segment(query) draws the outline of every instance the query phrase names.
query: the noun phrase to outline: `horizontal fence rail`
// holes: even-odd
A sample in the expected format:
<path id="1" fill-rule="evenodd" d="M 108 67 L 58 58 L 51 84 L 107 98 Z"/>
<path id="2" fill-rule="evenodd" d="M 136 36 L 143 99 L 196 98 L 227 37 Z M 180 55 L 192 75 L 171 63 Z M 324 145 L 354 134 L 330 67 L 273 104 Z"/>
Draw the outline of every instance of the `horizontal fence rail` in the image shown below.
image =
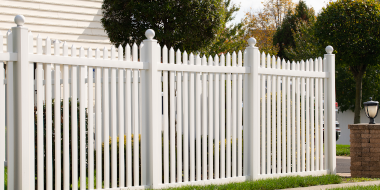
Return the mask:
<path id="1" fill-rule="evenodd" d="M 216 55 L 208 57 L 160 46 L 154 38 L 154 30 L 147 30 L 143 43 L 109 48 L 86 49 L 55 40 L 34 35 L 23 26 L 23 17 L 18 15 L 15 19 L 18 26 L 6 33 L 7 52 L 0 51 L 0 157 L 7 162 L 0 167 L 0 188 L 6 184 L 8 189 L 131 189 L 164 188 L 192 185 L 220 184 L 286 176 L 322 175 L 336 172 L 335 159 L 335 89 L 335 59 L 331 45 L 327 47 L 325 57 L 296 62 L 286 61 L 258 50 L 254 37 L 248 40 L 249 47 L 242 51 Z M 4 39 L 0 33 L 0 46 Z"/>

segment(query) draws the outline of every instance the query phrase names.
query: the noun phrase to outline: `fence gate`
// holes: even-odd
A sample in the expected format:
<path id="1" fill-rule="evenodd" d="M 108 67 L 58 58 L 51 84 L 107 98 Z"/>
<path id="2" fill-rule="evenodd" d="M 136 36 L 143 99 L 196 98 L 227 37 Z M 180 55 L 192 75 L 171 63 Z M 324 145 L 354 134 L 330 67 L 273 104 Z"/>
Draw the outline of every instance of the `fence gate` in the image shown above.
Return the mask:
<path id="1" fill-rule="evenodd" d="M 8 189 L 65 189 L 130 189 L 163 188 L 187 185 L 219 184 L 293 175 L 322 175 L 336 172 L 335 153 L 335 58 L 332 47 L 328 46 L 324 57 L 298 62 L 285 61 L 260 51 L 255 45 L 256 41 L 253 37 L 248 40 L 249 46 L 243 51 L 205 57 L 160 46 L 154 38 L 154 30 L 146 30 L 146 39 L 140 44 L 97 49 L 79 47 L 33 34 L 24 25 L 24 17 L 19 15 L 14 18 L 17 25 L 4 36 L 0 35 L 0 46 L 6 43 L 7 52 L 0 51 L 0 157 L 7 162 L 0 167 L 0 188 L 4 187 L 5 182 Z M 8 174 L 5 181 L 4 170 Z"/>

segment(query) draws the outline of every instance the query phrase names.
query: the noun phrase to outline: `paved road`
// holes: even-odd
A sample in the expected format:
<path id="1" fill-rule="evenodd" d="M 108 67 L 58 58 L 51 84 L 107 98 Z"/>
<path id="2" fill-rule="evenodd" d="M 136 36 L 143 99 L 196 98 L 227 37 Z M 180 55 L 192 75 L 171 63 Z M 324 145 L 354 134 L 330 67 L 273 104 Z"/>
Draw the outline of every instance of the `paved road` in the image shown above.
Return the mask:
<path id="1" fill-rule="evenodd" d="M 346 156 L 336 156 L 337 173 L 349 173 L 351 172 L 350 169 L 351 158 Z"/>

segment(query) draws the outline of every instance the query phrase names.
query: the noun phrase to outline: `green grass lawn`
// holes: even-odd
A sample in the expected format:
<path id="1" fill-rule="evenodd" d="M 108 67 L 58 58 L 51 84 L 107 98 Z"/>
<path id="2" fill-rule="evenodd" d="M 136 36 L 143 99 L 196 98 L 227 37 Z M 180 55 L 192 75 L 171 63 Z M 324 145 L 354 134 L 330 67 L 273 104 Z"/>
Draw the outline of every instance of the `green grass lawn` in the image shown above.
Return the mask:
<path id="1" fill-rule="evenodd" d="M 350 145 L 338 145 L 337 143 L 336 148 L 336 156 L 350 156 Z"/>
<path id="2" fill-rule="evenodd" d="M 167 188 L 173 190 L 222 190 L 235 189 L 239 190 L 254 189 L 270 190 L 291 188 L 302 187 L 331 184 L 338 184 L 342 182 L 342 178 L 336 175 L 325 175 L 323 176 L 308 176 L 302 177 L 298 176 L 290 177 L 284 177 L 273 179 L 269 179 L 254 181 L 249 181 L 238 183 L 233 183 L 222 185 L 218 185 L 196 186 L 187 186 L 175 188 Z"/>

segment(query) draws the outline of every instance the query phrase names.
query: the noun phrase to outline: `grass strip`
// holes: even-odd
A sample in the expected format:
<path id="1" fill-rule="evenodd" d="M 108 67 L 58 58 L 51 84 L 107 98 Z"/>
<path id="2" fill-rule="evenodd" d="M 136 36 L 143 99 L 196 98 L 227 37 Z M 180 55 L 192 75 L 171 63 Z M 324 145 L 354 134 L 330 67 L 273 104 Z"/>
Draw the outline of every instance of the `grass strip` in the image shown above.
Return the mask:
<path id="1" fill-rule="evenodd" d="M 221 185 L 194 186 L 187 186 L 175 188 L 167 188 L 173 190 L 226 190 L 231 189 L 240 190 L 255 189 L 268 190 L 281 189 L 301 187 L 306 187 L 319 185 L 334 184 L 338 184 L 342 182 L 341 176 L 333 175 L 325 175 L 321 176 L 303 176 L 305 177 L 297 176 L 282 177 L 280 178 L 266 179 L 254 181 L 249 181 L 238 183 L 232 183 Z"/>
<path id="2" fill-rule="evenodd" d="M 350 156 L 350 145 L 338 145 L 337 143 L 336 148 L 336 156 Z"/>

